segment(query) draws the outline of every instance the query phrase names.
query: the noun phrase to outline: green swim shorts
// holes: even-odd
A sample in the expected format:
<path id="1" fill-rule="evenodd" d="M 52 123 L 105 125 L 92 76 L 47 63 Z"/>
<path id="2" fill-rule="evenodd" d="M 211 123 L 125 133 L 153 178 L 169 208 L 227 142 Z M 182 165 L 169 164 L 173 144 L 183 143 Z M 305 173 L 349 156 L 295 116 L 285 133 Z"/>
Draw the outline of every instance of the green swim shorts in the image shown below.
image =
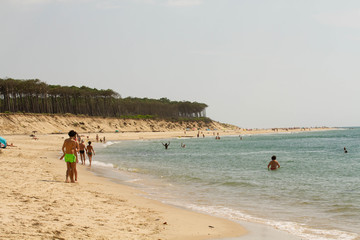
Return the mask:
<path id="1" fill-rule="evenodd" d="M 76 158 L 74 154 L 65 154 L 65 158 L 64 156 L 65 160 L 65 162 L 67 162 L 71 163 L 76 162 Z"/>

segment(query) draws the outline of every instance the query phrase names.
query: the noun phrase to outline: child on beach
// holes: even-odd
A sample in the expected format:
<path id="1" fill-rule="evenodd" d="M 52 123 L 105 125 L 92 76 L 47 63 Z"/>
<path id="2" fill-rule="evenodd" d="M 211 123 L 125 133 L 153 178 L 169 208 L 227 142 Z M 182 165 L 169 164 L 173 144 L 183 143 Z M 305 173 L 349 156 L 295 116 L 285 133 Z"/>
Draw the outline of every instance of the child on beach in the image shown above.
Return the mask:
<path id="1" fill-rule="evenodd" d="M 75 167 L 77 160 L 78 162 L 77 155 L 77 144 L 75 140 L 76 136 L 76 131 L 72 130 L 68 133 L 69 137 L 69 138 L 64 140 L 63 147 L 62 145 L 63 156 L 59 159 L 65 158 L 65 161 L 67 165 L 66 178 L 65 182 L 69 182 L 68 178 L 69 176 L 72 183 L 76 182 L 74 180 Z"/>
<path id="2" fill-rule="evenodd" d="M 91 141 L 89 141 L 88 144 L 87 148 L 86 146 L 86 150 L 89 160 L 89 164 L 90 162 L 89 166 L 91 166 L 92 156 L 93 153 L 95 156 L 95 152 L 92 146 L 91 145 Z"/>
<path id="3" fill-rule="evenodd" d="M 280 168 L 280 164 L 279 163 L 276 159 L 276 158 L 275 154 L 271 159 L 273 159 L 269 162 L 268 167 L 268 171 L 270 167 L 270 170 L 277 170 L 275 169 Z"/>

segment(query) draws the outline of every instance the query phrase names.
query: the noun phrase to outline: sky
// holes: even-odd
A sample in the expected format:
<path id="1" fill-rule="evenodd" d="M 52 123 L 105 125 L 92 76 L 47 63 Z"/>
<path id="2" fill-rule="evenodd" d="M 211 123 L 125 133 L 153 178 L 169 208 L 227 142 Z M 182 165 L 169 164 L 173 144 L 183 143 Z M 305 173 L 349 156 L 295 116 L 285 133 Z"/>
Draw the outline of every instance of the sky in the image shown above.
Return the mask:
<path id="1" fill-rule="evenodd" d="M 338 126 L 360 126 L 360 66 L 360 1 L 354 0 L 139 0 L 0 0 L 0 78 L 29 79 L 38 79 L 49 84 L 58 84 L 66 86 L 86 86 L 99 89 L 111 89 L 119 93 L 122 97 L 157 98 L 165 97 L 175 101 L 194 101 L 208 104 L 207 116 L 214 120 L 247 128 Z"/>

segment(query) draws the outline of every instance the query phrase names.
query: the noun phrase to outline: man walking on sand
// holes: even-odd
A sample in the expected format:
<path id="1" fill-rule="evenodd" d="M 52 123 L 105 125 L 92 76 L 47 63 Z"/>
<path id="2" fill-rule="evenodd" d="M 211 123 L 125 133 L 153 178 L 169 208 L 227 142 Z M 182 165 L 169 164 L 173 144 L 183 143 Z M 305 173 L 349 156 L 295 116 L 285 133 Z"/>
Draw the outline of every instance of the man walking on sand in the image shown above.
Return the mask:
<path id="1" fill-rule="evenodd" d="M 65 182 L 69 183 L 68 177 L 70 177 L 70 179 L 71 183 L 75 183 L 74 178 L 74 171 L 77 160 L 77 144 L 75 140 L 76 136 L 76 131 L 72 130 L 68 133 L 69 137 L 69 138 L 64 140 L 63 147 L 62 145 L 62 150 L 64 154 L 65 161 L 67 165 L 66 180 Z"/>

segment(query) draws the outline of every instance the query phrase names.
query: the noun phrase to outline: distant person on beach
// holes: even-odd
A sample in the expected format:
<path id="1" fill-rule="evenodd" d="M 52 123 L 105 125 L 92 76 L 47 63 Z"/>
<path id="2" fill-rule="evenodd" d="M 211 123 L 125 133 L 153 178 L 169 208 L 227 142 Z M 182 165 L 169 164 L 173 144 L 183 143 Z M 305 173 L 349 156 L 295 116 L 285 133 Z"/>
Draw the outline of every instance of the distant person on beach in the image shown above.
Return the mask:
<path id="1" fill-rule="evenodd" d="M 344 153 L 348 153 L 347 149 L 346 148 L 345 146 L 344 148 Z"/>
<path id="2" fill-rule="evenodd" d="M 92 157 L 93 153 L 95 156 L 95 152 L 92 146 L 91 145 L 91 141 L 89 141 L 88 144 L 87 148 L 86 146 L 86 150 L 89 160 L 89 166 L 91 166 Z"/>
<path id="3" fill-rule="evenodd" d="M 99 142 L 99 137 L 97 133 L 96 136 L 96 141 Z"/>
<path id="4" fill-rule="evenodd" d="M 218 132 L 217 135 L 215 138 L 216 140 L 220 140 L 220 137 Z"/>
<path id="5" fill-rule="evenodd" d="M 271 160 L 268 165 L 268 171 L 270 167 L 270 170 L 277 170 L 275 169 L 280 168 L 280 164 L 279 163 L 276 159 L 276 156 L 275 155 L 271 157 Z"/>
<path id="6" fill-rule="evenodd" d="M 170 145 L 170 142 L 166 143 L 165 144 L 163 143 L 162 143 L 166 150 L 167 148 L 168 150 L 168 146 Z"/>
<path id="7" fill-rule="evenodd" d="M 186 145 L 182 143 L 181 142 L 181 147 L 184 148 L 186 147 Z"/>
<path id="8" fill-rule="evenodd" d="M 81 140 L 81 143 L 79 145 L 79 151 L 81 160 L 81 164 L 84 165 L 85 165 L 85 147 L 86 147 L 84 143 L 84 140 Z"/>
<path id="9" fill-rule="evenodd" d="M 65 182 L 69 183 L 69 176 L 70 178 L 71 183 L 74 183 L 74 171 L 77 160 L 77 153 L 76 155 L 77 144 L 75 140 L 76 136 L 76 131 L 72 130 L 68 132 L 69 138 L 64 140 L 63 147 L 62 145 L 62 150 L 64 154 L 65 161 L 67 165 L 66 178 Z"/>

